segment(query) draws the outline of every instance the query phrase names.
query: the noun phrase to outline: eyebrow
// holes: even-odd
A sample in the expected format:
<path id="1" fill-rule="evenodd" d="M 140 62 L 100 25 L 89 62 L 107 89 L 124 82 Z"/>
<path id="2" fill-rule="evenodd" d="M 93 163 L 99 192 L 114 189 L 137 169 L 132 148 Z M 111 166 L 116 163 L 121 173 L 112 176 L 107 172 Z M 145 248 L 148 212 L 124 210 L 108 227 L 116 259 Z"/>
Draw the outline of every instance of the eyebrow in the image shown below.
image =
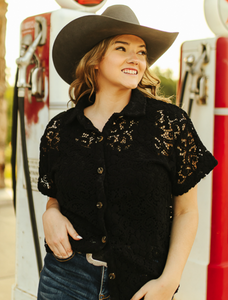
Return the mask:
<path id="1" fill-rule="evenodd" d="M 120 41 L 115 41 L 114 44 L 121 43 L 122 44 L 129 45 L 129 43 L 128 42 Z M 146 45 L 144 44 L 139 46 L 139 47 L 143 47 L 146 48 Z"/>

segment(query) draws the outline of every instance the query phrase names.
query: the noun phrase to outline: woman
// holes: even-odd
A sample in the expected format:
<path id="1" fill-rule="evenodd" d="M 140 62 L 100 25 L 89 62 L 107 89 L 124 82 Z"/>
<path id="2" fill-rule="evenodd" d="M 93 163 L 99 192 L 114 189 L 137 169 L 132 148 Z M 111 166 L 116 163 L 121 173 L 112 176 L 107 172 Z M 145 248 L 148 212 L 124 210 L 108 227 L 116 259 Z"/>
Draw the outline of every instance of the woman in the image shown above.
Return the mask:
<path id="1" fill-rule="evenodd" d="M 53 49 L 53 59 L 56 69 L 62 78 L 70 84 L 70 95 L 75 107 L 54 117 L 49 123 L 41 140 L 39 191 L 50 197 L 43 218 L 47 254 L 39 285 L 38 299 L 68 299 L 157 300 L 170 300 L 176 291 L 196 233 L 198 220 L 196 184 L 216 166 L 216 161 L 203 145 L 186 113 L 179 108 L 158 97 L 156 91 L 159 81 L 150 74 L 148 67 L 166 51 L 175 39 L 177 34 L 164 32 L 141 26 L 132 11 L 127 6 L 117 5 L 108 8 L 101 16 L 88 16 L 77 19 L 66 26 L 57 37 Z"/>

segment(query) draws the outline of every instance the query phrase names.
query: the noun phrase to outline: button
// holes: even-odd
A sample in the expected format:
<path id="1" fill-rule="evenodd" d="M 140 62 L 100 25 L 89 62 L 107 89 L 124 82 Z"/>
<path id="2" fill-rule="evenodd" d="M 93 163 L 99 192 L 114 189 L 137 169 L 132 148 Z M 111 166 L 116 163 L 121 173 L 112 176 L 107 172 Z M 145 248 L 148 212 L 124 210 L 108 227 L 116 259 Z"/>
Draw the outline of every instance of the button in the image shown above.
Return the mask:
<path id="1" fill-rule="evenodd" d="M 103 236 L 101 240 L 102 240 L 102 243 L 106 243 L 107 237 L 105 236 Z"/>
<path id="2" fill-rule="evenodd" d="M 103 203 L 101 202 L 97 202 L 97 204 L 96 205 L 98 209 L 101 209 L 103 207 Z"/>
<path id="3" fill-rule="evenodd" d="M 115 279 L 116 275 L 115 277 L 115 273 L 110 273 L 109 276 L 110 281 L 111 280 Z"/>
<path id="4" fill-rule="evenodd" d="M 102 167 L 99 167 L 97 170 L 98 174 L 102 174 L 104 170 Z"/>
<path id="5" fill-rule="evenodd" d="M 101 137 L 98 137 L 98 142 L 101 142 L 103 140 L 103 136 L 99 136 Z"/>

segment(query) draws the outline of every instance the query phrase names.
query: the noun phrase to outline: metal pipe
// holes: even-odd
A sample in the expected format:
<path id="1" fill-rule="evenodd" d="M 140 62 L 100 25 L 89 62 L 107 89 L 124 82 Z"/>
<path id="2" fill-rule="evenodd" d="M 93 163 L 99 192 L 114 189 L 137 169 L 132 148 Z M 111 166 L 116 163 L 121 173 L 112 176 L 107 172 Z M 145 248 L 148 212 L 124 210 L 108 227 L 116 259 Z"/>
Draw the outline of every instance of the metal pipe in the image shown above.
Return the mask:
<path id="1" fill-rule="evenodd" d="M 42 37 L 42 33 L 41 31 L 33 42 L 28 48 L 24 55 L 18 58 L 16 61 L 17 64 L 19 69 L 19 74 L 17 83 L 17 87 L 21 88 L 25 88 L 29 86 L 28 85 L 26 82 L 26 71 L 27 67 L 29 64 L 40 41 Z"/>

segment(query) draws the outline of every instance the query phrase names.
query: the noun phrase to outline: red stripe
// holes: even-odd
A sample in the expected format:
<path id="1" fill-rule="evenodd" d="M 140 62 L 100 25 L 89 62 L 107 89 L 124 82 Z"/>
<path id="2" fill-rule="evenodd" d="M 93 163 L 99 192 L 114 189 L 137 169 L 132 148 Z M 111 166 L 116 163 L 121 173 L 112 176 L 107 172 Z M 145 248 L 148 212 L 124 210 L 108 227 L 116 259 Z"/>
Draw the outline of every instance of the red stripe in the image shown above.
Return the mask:
<path id="1" fill-rule="evenodd" d="M 75 1 L 82 5 L 86 5 L 84 6 L 88 5 L 88 6 L 92 5 L 96 5 L 100 4 L 103 0 L 73 0 Z"/>

